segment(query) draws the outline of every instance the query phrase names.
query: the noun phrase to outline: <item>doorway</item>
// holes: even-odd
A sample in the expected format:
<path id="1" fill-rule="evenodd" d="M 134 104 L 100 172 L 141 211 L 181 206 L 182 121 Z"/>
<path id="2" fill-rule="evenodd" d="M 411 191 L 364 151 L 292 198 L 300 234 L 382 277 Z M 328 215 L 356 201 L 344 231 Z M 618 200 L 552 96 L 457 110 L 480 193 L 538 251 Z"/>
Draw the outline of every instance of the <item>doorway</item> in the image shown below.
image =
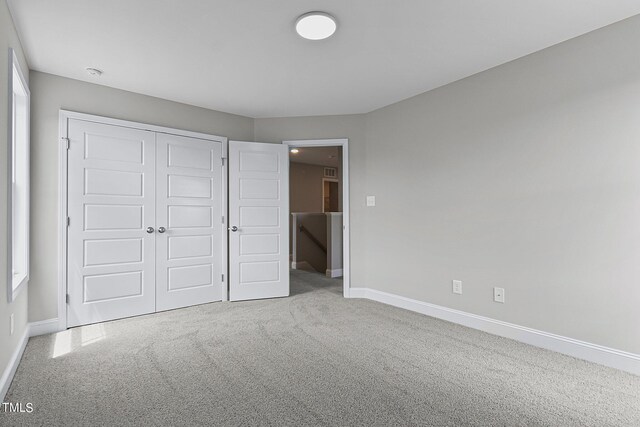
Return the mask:
<path id="1" fill-rule="evenodd" d="M 299 140 L 282 142 L 289 147 L 290 173 L 290 205 L 291 209 L 290 230 L 290 253 L 292 273 L 296 275 L 298 270 L 309 270 L 332 279 L 342 279 L 342 294 L 347 297 L 350 284 L 349 270 L 349 208 L 348 139 L 331 139 L 329 140 Z"/>

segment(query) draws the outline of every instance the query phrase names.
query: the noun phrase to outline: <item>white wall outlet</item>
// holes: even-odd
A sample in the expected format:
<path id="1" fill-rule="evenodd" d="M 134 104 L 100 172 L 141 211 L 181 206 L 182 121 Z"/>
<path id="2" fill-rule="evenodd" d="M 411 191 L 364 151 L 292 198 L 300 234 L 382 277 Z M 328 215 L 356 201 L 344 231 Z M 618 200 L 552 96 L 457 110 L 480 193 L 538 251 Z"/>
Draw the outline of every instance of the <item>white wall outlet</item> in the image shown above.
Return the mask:
<path id="1" fill-rule="evenodd" d="M 13 335 L 14 331 L 14 316 L 13 312 L 10 316 L 10 335 Z"/>
<path id="2" fill-rule="evenodd" d="M 494 287 L 494 300 L 495 302 L 504 303 L 505 301 L 505 292 L 504 288 Z"/>
<path id="3" fill-rule="evenodd" d="M 462 281 L 458 280 L 453 280 L 452 283 L 452 292 L 455 294 L 461 294 L 463 293 L 462 288 Z"/>
<path id="4" fill-rule="evenodd" d="M 366 195 L 366 205 L 367 207 L 371 207 L 376 206 L 376 197 L 372 195 L 368 195 L 367 197 Z"/>

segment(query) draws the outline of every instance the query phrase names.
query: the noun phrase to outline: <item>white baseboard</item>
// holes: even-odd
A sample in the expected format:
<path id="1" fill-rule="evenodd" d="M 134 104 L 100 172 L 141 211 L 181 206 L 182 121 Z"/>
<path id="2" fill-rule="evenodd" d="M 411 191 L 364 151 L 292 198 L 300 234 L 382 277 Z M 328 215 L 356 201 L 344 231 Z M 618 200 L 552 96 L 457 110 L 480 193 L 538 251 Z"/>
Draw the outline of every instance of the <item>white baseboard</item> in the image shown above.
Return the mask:
<path id="1" fill-rule="evenodd" d="M 571 356 L 636 374 L 640 376 L 640 355 L 602 346 L 498 320 L 408 298 L 367 288 L 351 288 L 349 292 L 349 298 L 365 298 L 412 311 L 511 339 Z"/>
<path id="2" fill-rule="evenodd" d="M 18 346 L 13 353 L 5 370 L 0 378 L 0 402 L 3 401 L 11 383 L 30 337 L 52 333 L 60 331 L 60 324 L 58 318 L 41 321 L 28 323 L 18 345 Z"/>
<path id="3" fill-rule="evenodd" d="M 326 272 L 326 276 L 331 278 L 342 277 L 343 275 L 343 269 L 336 269 L 330 270 L 332 269 L 327 269 Z"/>
<path id="4" fill-rule="evenodd" d="M 311 264 L 306 261 L 299 261 L 297 262 L 292 262 L 292 267 L 290 268 L 295 269 L 308 270 L 310 269 L 315 271 L 311 265 Z"/>
<path id="5" fill-rule="evenodd" d="M 33 322 L 29 324 L 30 337 L 54 333 L 60 331 L 60 326 L 58 318 L 54 318 L 52 319 L 48 319 L 43 321 Z"/>
<path id="6" fill-rule="evenodd" d="M 12 381 L 24 351 L 29 338 L 29 325 L 27 325 L 22 337 L 21 337 L 17 347 L 11 357 L 8 364 L 0 378 L 0 402 L 4 401 L 4 399 Z"/>

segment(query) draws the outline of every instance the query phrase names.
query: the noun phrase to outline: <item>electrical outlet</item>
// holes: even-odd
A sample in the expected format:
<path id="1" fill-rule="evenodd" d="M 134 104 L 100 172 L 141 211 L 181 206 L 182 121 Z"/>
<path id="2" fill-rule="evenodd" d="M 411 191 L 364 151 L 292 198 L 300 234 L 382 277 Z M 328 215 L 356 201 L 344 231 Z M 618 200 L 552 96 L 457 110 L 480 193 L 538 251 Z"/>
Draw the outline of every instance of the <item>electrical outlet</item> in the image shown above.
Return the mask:
<path id="1" fill-rule="evenodd" d="M 10 335 L 13 335 L 14 331 L 14 316 L 13 312 L 10 316 Z"/>
<path id="2" fill-rule="evenodd" d="M 505 292 L 504 288 L 494 287 L 494 300 L 495 302 L 504 303 L 505 301 Z"/>
<path id="3" fill-rule="evenodd" d="M 366 196 L 366 206 L 368 207 L 372 207 L 376 206 L 376 197 L 372 195 L 368 195 L 370 196 Z"/>
<path id="4" fill-rule="evenodd" d="M 453 280 L 452 283 L 452 292 L 455 294 L 461 294 L 463 293 L 462 288 L 462 281 L 457 280 Z"/>

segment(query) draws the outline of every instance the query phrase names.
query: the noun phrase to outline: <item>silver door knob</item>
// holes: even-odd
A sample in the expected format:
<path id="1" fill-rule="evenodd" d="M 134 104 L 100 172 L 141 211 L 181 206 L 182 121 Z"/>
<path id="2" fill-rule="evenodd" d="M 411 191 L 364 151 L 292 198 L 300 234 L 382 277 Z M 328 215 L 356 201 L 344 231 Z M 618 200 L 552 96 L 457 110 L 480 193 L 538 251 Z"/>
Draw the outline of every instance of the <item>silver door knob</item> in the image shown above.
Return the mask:
<path id="1" fill-rule="evenodd" d="M 163 227 L 159 227 L 158 230 L 159 233 L 163 233 L 167 230 Z"/>
<path id="2" fill-rule="evenodd" d="M 154 232 L 154 228 L 152 227 L 147 227 L 146 232 L 148 233 L 152 233 Z"/>
<path id="3" fill-rule="evenodd" d="M 229 230 L 233 231 L 231 232 L 236 232 L 238 231 L 238 227 L 236 226 L 232 226 Z"/>

